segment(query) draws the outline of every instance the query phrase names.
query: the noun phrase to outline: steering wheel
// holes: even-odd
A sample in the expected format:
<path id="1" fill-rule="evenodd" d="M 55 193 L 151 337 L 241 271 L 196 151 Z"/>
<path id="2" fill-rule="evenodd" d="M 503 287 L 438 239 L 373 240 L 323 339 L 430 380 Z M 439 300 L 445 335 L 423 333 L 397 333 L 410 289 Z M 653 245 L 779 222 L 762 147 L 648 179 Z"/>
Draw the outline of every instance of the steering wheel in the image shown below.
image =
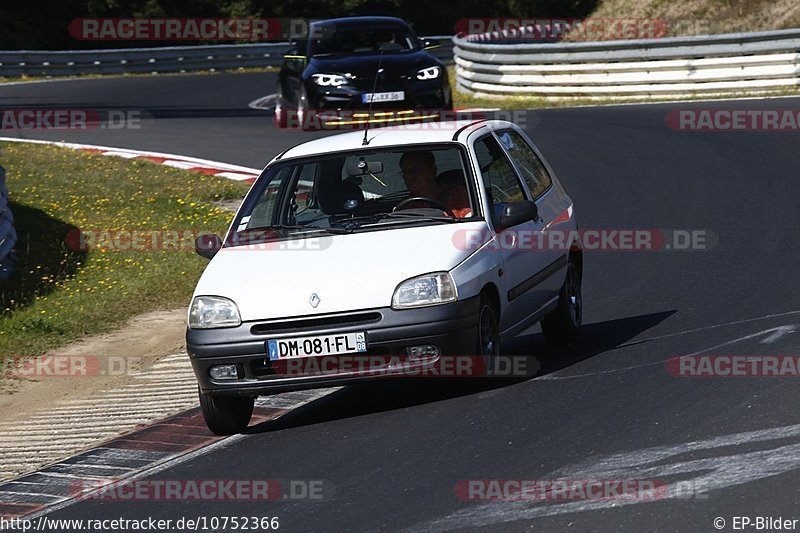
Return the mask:
<path id="1" fill-rule="evenodd" d="M 436 208 L 451 216 L 452 218 L 456 218 L 454 212 L 449 208 L 440 202 L 432 198 L 419 196 L 416 196 L 405 199 L 401 201 L 393 208 L 392 212 L 396 212 L 398 210 L 403 208 L 404 206 L 416 201 L 423 201 Z"/>

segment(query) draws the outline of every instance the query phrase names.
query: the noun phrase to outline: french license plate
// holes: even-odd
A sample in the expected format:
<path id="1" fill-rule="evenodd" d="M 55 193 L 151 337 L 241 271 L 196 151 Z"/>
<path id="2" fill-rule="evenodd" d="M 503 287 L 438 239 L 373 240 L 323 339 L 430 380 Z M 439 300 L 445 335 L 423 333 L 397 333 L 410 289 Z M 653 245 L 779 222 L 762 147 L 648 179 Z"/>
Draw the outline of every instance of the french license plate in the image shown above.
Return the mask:
<path id="1" fill-rule="evenodd" d="M 311 357 L 325 355 L 336 355 L 350 353 L 366 352 L 365 332 L 317 336 L 298 338 L 278 339 L 266 340 L 267 353 L 270 361 L 296 357 Z"/>
<path id="2" fill-rule="evenodd" d="M 393 92 L 369 93 L 362 94 L 362 102 L 365 103 L 376 102 L 380 102 L 401 101 L 405 99 L 404 91 L 397 91 Z"/>

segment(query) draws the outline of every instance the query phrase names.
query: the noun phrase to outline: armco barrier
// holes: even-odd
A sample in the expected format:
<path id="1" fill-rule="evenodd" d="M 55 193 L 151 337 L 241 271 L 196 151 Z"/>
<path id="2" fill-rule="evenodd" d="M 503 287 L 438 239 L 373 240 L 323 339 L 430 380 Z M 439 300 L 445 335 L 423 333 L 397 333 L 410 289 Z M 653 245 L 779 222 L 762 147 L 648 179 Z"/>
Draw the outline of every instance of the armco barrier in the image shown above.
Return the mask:
<path id="1" fill-rule="evenodd" d="M 17 235 L 13 225 L 13 216 L 9 206 L 8 195 L 8 191 L 5 184 L 5 170 L 0 166 L 0 281 L 8 279 L 14 266 L 15 258 L 14 246 L 16 245 Z"/>
<path id="2" fill-rule="evenodd" d="M 797 86 L 800 79 L 800 29 L 747 33 L 614 41 L 522 44 L 519 35 L 497 33 L 453 38 L 457 89 L 481 96 L 610 97 L 617 96 L 648 98 L 652 96 L 678 96 L 694 93 L 756 92 Z"/>
<path id="3" fill-rule="evenodd" d="M 251 44 L 196 46 L 70 51 L 0 51 L 0 76 L 15 77 L 23 75 L 32 76 L 66 76 L 84 74 L 159 73 L 279 66 L 283 60 L 283 55 L 290 47 L 289 42 Z M 452 61 L 452 45 L 450 36 L 432 36 L 428 38 L 440 40 L 441 46 L 430 51 L 433 55 L 448 63 Z"/>

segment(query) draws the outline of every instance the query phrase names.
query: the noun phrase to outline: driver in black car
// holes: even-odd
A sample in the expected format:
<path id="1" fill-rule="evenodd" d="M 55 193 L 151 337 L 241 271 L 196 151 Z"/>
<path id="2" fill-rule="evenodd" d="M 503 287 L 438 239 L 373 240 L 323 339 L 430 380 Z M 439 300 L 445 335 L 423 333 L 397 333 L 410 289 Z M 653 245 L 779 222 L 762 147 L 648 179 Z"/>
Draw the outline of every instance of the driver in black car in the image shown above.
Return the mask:
<path id="1" fill-rule="evenodd" d="M 466 187 L 462 184 L 443 187 L 437 180 L 437 167 L 433 154 L 428 151 L 413 151 L 404 153 L 399 162 L 402 175 L 412 197 L 422 197 L 434 200 L 449 208 L 457 218 L 464 218 L 471 215 L 471 209 Z M 405 209 L 425 207 L 437 207 L 422 201 L 406 204 Z"/>

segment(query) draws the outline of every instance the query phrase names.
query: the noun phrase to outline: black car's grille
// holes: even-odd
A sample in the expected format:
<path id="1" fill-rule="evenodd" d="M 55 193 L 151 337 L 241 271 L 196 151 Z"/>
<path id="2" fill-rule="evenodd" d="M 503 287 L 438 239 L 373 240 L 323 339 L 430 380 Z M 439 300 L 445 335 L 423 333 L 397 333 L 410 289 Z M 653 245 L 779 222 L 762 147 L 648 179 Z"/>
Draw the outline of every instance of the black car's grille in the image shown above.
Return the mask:
<path id="1" fill-rule="evenodd" d="M 406 80 L 405 80 L 399 76 L 392 76 L 390 77 L 379 77 L 376 84 L 374 78 L 361 77 L 351 82 L 351 85 L 364 92 L 372 92 L 374 85 L 375 87 L 375 92 L 397 91 L 406 89 Z"/>

